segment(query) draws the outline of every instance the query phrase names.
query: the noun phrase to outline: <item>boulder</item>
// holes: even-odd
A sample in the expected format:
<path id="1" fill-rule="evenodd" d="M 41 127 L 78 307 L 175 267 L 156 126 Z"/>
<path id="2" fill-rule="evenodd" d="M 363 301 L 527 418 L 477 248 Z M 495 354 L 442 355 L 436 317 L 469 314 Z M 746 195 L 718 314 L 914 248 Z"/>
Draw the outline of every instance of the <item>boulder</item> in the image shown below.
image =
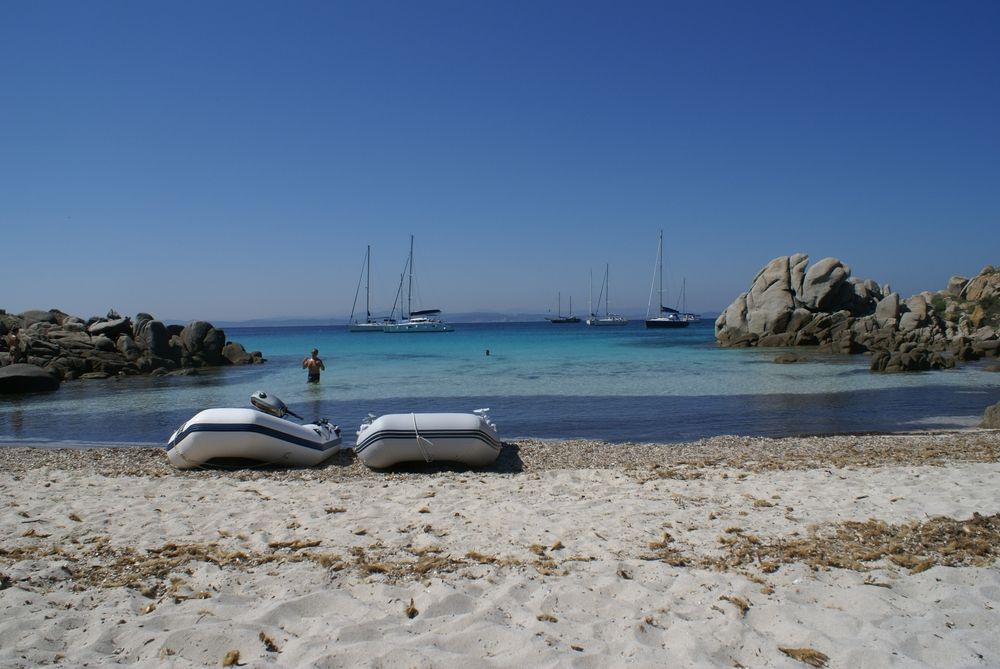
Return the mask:
<path id="1" fill-rule="evenodd" d="M 88 371 L 90 368 L 87 362 L 84 358 L 73 355 L 62 355 L 49 362 L 45 368 L 63 380 L 68 380 L 77 378 Z"/>
<path id="2" fill-rule="evenodd" d="M 985 410 L 983 421 L 980 423 L 980 427 L 994 429 L 1000 429 L 1000 401 Z"/>
<path id="3" fill-rule="evenodd" d="M 747 310 L 746 293 L 741 293 L 717 319 L 715 325 L 716 335 L 725 346 L 723 339 L 732 340 L 747 333 Z"/>
<path id="4" fill-rule="evenodd" d="M 795 306 L 790 283 L 790 259 L 787 255 L 771 260 L 758 274 L 746 296 L 747 312 L 747 326 L 750 333 L 759 335 L 784 332 Z"/>
<path id="5" fill-rule="evenodd" d="M 914 330 L 926 323 L 928 315 L 928 308 L 927 301 L 923 295 L 918 294 L 908 299 L 905 303 L 907 310 L 899 317 L 899 330 L 906 332 Z"/>
<path id="6" fill-rule="evenodd" d="M 841 283 L 850 276 L 850 269 L 836 258 L 828 257 L 817 262 L 806 272 L 803 283 L 803 288 L 800 298 L 805 307 L 814 310 L 831 311 L 836 309 L 839 305 L 831 304 L 833 298 L 838 295 Z"/>
<path id="7" fill-rule="evenodd" d="M 95 350 L 83 356 L 87 363 L 88 368 L 87 372 L 104 372 L 110 375 L 116 375 L 124 370 L 128 364 L 117 351 L 109 352 L 99 351 Z"/>
<path id="8" fill-rule="evenodd" d="M 94 338 L 84 332 L 60 330 L 50 334 L 50 341 L 58 345 L 59 348 L 66 350 L 84 350 L 95 348 Z"/>
<path id="9" fill-rule="evenodd" d="M 949 280 L 946 292 L 950 295 L 956 297 L 960 297 L 962 293 L 969 281 L 968 278 L 960 276 L 952 276 Z"/>
<path id="10" fill-rule="evenodd" d="M 794 343 L 795 335 L 794 333 L 781 333 L 779 334 L 773 334 L 762 336 L 757 341 L 757 347 L 785 347 L 790 346 Z"/>
<path id="11" fill-rule="evenodd" d="M 994 327 L 988 326 L 983 326 L 974 331 L 972 334 L 973 339 L 982 341 L 996 339 L 997 337 L 997 331 Z"/>
<path id="12" fill-rule="evenodd" d="M 59 378 L 47 370 L 33 364 L 17 363 L 0 368 L 0 393 L 8 394 L 47 391 L 57 390 L 60 383 Z"/>
<path id="13" fill-rule="evenodd" d="M 875 318 L 881 328 L 889 325 L 895 326 L 899 315 L 900 305 L 899 295 L 896 293 L 889 293 L 878 302 L 875 311 Z"/>
<path id="14" fill-rule="evenodd" d="M 35 310 L 28 310 L 19 315 L 23 322 L 22 327 L 27 328 L 37 323 L 44 323 L 58 325 L 57 317 L 51 311 Z"/>
<path id="15" fill-rule="evenodd" d="M 211 365 L 222 364 L 227 361 L 222 355 L 222 350 L 225 344 L 225 335 L 223 330 L 216 329 L 209 323 L 202 321 L 194 321 L 183 328 L 179 338 L 183 348 L 182 359 L 182 364 L 188 359 L 194 362 Z"/>
<path id="16" fill-rule="evenodd" d="M 985 298 L 1000 294 L 1000 271 L 996 270 L 993 266 L 987 266 L 981 271 L 979 275 L 970 280 L 963 289 L 963 297 L 970 302 L 977 302 Z"/>
<path id="17" fill-rule="evenodd" d="M 222 348 L 222 356 L 228 360 L 232 364 L 238 365 L 247 364 L 252 364 L 254 360 L 253 356 L 247 352 L 241 344 L 233 342 L 229 342 Z"/>
<path id="18" fill-rule="evenodd" d="M 170 335 L 165 325 L 160 321 L 152 319 L 144 319 L 136 323 L 135 330 L 135 345 L 142 350 L 151 352 L 154 356 L 165 357 L 172 357 L 172 350 L 170 344 Z"/>
<path id="19" fill-rule="evenodd" d="M 126 317 L 107 321 L 98 321 L 89 326 L 86 330 L 92 335 L 103 335 L 108 337 L 113 340 L 119 336 L 131 332 L 131 323 L 130 319 Z"/>
<path id="20" fill-rule="evenodd" d="M 791 333 L 796 333 L 808 325 L 814 319 L 814 314 L 808 310 L 803 308 L 796 308 L 793 311 L 786 327 L 786 332 Z"/>
<path id="21" fill-rule="evenodd" d="M 119 337 L 116 343 L 116 349 L 121 353 L 124 358 L 130 362 L 135 362 L 141 357 L 142 351 L 133 338 L 126 334 Z"/>
<path id="22" fill-rule="evenodd" d="M 993 340 L 979 341 L 975 341 L 971 344 L 973 351 L 985 356 L 989 356 L 1000 357 L 1000 340 L 994 339 Z"/>
<path id="23" fill-rule="evenodd" d="M 85 332 L 87 327 L 84 323 L 77 320 L 63 322 L 62 329 L 67 332 L 81 333 Z"/>
<path id="24" fill-rule="evenodd" d="M 103 335 L 93 337 L 93 345 L 97 350 L 106 351 L 112 351 L 116 350 L 115 346 L 115 342 L 108 337 Z"/>

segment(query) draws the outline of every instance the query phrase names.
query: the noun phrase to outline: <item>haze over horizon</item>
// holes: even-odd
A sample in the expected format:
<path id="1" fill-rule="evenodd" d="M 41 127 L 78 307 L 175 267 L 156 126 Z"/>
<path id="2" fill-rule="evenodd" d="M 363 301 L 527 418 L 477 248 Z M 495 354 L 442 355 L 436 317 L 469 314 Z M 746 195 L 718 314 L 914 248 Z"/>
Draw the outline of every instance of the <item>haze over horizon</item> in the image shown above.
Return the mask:
<path id="1" fill-rule="evenodd" d="M 944 288 L 952 274 L 972 275 L 1000 258 L 1000 45 L 1000 3 L 904 3 L 461 2 L 173 3 L 21 3 L 5 5 L 0 22 L 0 279 L 6 287 L 0 309 L 58 308 L 77 315 L 147 311 L 166 320 L 328 317 L 349 313 L 367 244 L 372 244 L 374 312 L 391 309 L 413 233 L 417 287 L 415 306 L 453 312 L 544 313 L 572 295 L 574 313 L 585 313 L 591 269 L 596 297 L 606 263 L 610 265 L 612 311 L 643 312 L 650 292 L 658 231 L 664 229 L 668 306 L 686 277 L 688 310 L 722 311 L 770 258 L 798 252 L 839 258 L 859 277 L 889 284 L 902 295 Z"/>

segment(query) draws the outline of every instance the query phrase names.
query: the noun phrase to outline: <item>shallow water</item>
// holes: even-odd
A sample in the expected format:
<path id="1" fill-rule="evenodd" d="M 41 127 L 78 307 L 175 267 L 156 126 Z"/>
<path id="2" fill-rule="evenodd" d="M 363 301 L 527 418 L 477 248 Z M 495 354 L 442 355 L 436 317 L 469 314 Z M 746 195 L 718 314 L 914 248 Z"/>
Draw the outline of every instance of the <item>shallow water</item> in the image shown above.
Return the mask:
<path id="1" fill-rule="evenodd" d="M 247 406 L 250 393 L 260 388 L 278 396 L 304 418 L 326 417 L 344 427 L 345 443 L 353 443 L 354 431 L 366 414 L 419 411 L 465 411 L 489 406 L 504 438 L 522 437 L 559 438 L 581 437 L 620 441 L 680 441 L 721 434 L 781 435 L 975 426 L 987 406 L 1000 400 L 1000 375 L 983 371 L 982 363 L 929 373 L 882 375 L 868 372 L 868 357 L 822 355 L 800 350 L 811 362 L 781 365 L 773 363 L 777 350 L 720 349 L 715 346 L 711 320 L 680 330 L 646 330 L 639 320 L 623 328 L 589 328 L 585 325 L 517 324 L 457 324 L 454 333 L 414 334 L 350 333 L 341 327 L 231 328 L 226 337 L 263 352 L 268 361 L 263 365 L 212 370 L 189 377 L 132 378 L 66 383 L 55 393 L 0 399 L 0 444 L 53 441 L 116 443 L 163 443 L 175 427 L 201 409 L 216 406 Z M 320 385 L 307 385 L 300 361 L 316 345 L 327 367 Z"/>

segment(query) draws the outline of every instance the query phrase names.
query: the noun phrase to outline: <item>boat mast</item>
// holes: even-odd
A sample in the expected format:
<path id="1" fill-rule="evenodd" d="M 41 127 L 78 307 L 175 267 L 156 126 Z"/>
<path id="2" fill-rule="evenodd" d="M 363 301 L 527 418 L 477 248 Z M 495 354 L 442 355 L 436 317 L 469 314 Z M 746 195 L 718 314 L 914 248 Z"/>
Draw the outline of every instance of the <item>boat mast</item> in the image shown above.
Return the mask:
<path id="1" fill-rule="evenodd" d="M 366 322 L 371 323 L 370 298 L 370 245 L 367 246 L 366 259 L 367 272 L 366 281 L 366 311 L 367 317 Z"/>
<path id="2" fill-rule="evenodd" d="M 609 316 L 609 298 L 610 292 L 609 269 L 609 264 L 606 264 L 606 274 L 605 278 L 606 292 L 605 296 L 606 314 L 606 320 Z"/>
<path id="3" fill-rule="evenodd" d="M 369 261 L 368 253 L 366 251 L 366 256 L 362 268 L 362 272 L 357 285 L 356 292 L 349 321 L 351 323 L 356 323 L 354 316 L 356 310 L 358 298 L 360 290 L 360 285 Z"/>
<path id="4" fill-rule="evenodd" d="M 663 239 L 662 228 L 659 235 L 658 256 L 659 290 L 658 288 L 658 309 L 657 318 L 663 315 L 662 283 Z"/>
<path id="5" fill-rule="evenodd" d="M 412 311 L 412 303 L 411 305 L 412 296 L 413 260 L 413 246 L 414 238 L 411 233 L 411 239 L 409 259 L 408 261 L 409 267 L 408 295 L 407 302 L 407 313 L 406 318 L 409 318 Z"/>
<path id="6" fill-rule="evenodd" d="M 590 282 L 589 289 L 588 308 L 592 319 L 596 315 L 593 309 L 592 298 L 592 290 L 593 282 L 592 273 L 592 269 L 590 269 Z"/>

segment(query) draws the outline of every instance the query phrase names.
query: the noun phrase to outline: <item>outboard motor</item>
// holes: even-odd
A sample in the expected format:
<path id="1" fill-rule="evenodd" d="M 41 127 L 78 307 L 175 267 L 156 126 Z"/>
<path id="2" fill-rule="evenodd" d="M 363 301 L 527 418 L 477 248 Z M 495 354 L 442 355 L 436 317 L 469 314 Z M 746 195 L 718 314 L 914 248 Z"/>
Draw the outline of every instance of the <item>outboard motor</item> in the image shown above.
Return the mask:
<path id="1" fill-rule="evenodd" d="M 297 414 L 291 412 L 282 400 L 276 396 L 270 395 L 263 391 L 256 391 L 250 395 L 250 402 L 254 407 L 263 412 L 279 418 L 284 418 L 287 414 L 300 418 Z"/>

